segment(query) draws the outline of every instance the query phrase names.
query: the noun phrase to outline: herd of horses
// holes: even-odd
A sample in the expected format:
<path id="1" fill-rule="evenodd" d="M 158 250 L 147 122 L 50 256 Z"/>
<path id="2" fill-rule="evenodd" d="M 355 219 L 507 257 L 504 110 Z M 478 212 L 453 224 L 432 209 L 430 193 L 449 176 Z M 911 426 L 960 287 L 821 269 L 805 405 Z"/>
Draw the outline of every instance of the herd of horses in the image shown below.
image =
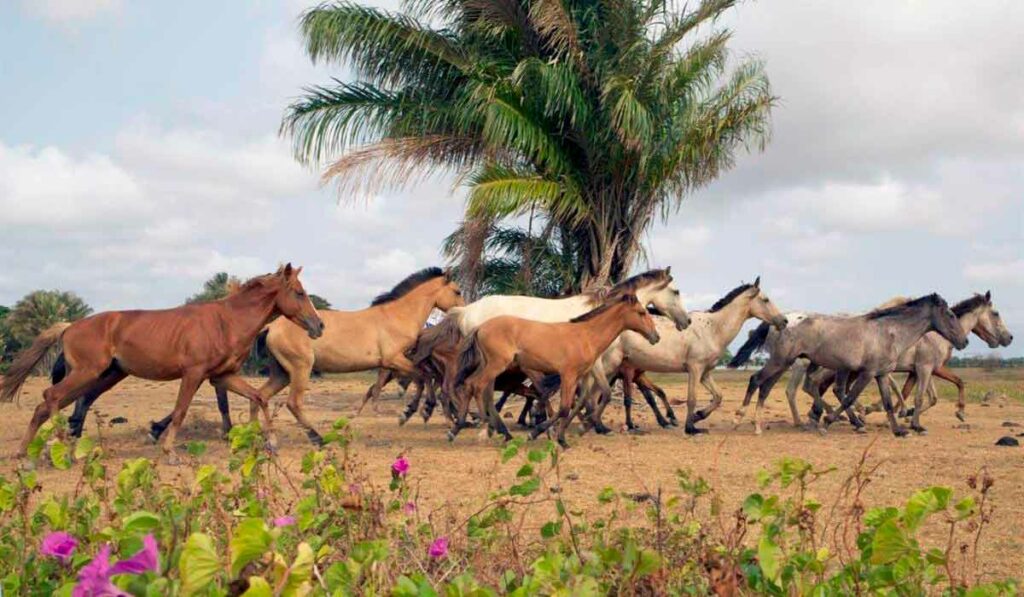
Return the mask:
<path id="1" fill-rule="evenodd" d="M 758 349 L 769 353 L 766 364 L 751 376 L 742 407 L 734 414 L 737 427 L 756 392 L 755 433 L 762 433 L 762 407 L 778 379 L 796 363 L 787 392 L 794 425 L 802 424 L 794 399 L 800 384 L 814 398 L 809 423 L 822 430 L 842 418 L 863 432 L 866 409 L 854 409 L 859 394 L 874 380 L 894 435 L 907 435 L 898 418 L 909 417 L 911 430 L 922 433 L 923 394 L 936 401 L 932 376 L 956 382 L 960 392 L 957 415 L 963 417 L 963 382 L 944 367 L 954 348 L 964 349 L 972 332 L 993 348 L 1013 341 L 988 293 L 975 295 L 951 307 L 938 295 L 894 299 L 862 315 L 834 315 L 780 311 L 760 286 L 760 279 L 737 286 L 706 311 L 688 313 L 668 268 L 640 273 L 610 288 L 563 298 L 491 295 L 466 305 L 457 281 L 439 267 L 414 273 L 360 311 L 316 310 L 299 280 L 300 269 L 290 264 L 236 286 L 225 299 L 167 309 L 103 312 L 72 323 L 59 323 L 42 332 L 11 364 L 0 384 L 0 401 L 12 401 L 30 374 L 56 350 L 50 386 L 33 414 L 18 453 L 22 457 L 42 424 L 75 401 L 69 424 L 71 435 L 80 436 L 90 404 L 129 375 L 152 380 L 181 380 L 173 412 L 150 427 L 171 462 L 176 462 L 174 439 L 198 387 L 207 379 L 215 387 L 225 433 L 231 428 L 227 392 L 248 398 L 253 419 L 260 415 L 269 448 L 278 443 L 268 405 L 271 398 L 288 387 L 287 407 L 315 445 L 323 440 L 302 408 L 313 372 L 334 373 L 380 370 L 360 408 L 376 398 L 393 377 L 417 386 L 399 421 L 403 424 L 418 411 L 423 394 L 428 393 L 422 413 L 427 421 L 438 402 L 450 422 L 449 441 L 468 425 L 471 404 L 488 431 L 512 437 L 498 412 L 512 393 L 527 399 L 517 422 L 530 428 L 531 437 L 551 432 L 564 447 L 566 428 L 578 417 L 586 429 L 609 433 L 601 419 L 616 380 L 621 379 L 628 429 L 638 429 L 632 418 L 633 386 L 641 391 L 661 427 L 679 425 L 665 393 L 646 377 L 646 372 L 688 373 L 685 433 L 706 433 L 698 424 L 720 407 L 723 397 L 712 373 L 748 319 L 761 321 L 729 365 L 743 366 Z M 255 345 L 270 355 L 270 378 L 257 390 L 238 374 Z M 709 405 L 697 409 L 697 383 L 712 394 Z M 890 376 L 896 371 L 910 374 L 901 391 Z M 446 315 L 437 325 L 425 325 L 435 308 Z M 839 401 L 835 408 L 822 397 L 830 385 Z M 903 406 L 913 390 L 913 408 Z"/>

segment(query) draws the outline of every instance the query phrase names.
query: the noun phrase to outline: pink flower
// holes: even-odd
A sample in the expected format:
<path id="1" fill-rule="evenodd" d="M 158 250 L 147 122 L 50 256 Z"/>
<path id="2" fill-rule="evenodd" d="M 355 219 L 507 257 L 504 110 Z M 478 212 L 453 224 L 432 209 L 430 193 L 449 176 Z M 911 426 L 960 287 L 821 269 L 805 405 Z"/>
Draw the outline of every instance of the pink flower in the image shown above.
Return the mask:
<path id="1" fill-rule="evenodd" d="M 282 516 L 274 519 L 272 524 L 277 528 L 290 526 L 296 524 L 296 518 L 293 516 Z"/>
<path id="2" fill-rule="evenodd" d="M 403 513 L 408 516 L 412 516 L 417 510 L 415 503 L 410 501 L 405 503 L 403 507 Z"/>
<path id="3" fill-rule="evenodd" d="M 348 487 L 348 491 L 352 494 L 357 494 L 361 493 L 362 489 L 361 485 L 357 483 L 351 483 Z"/>
<path id="4" fill-rule="evenodd" d="M 403 456 L 401 456 L 395 460 L 391 468 L 393 477 L 405 477 L 409 470 L 410 466 L 409 461 Z"/>
<path id="5" fill-rule="evenodd" d="M 58 559 L 65 563 L 69 561 L 78 543 L 74 537 L 65 532 L 52 532 L 45 537 L 40 546 L 40 553 L 46 556 L 50 556 Z"/>
<path id="6" fill-rule="evenodd" d="M 159 571 L 159 555 L 154 537 L 150 534 L 143 539 L 143 549 L 138 552 L 128 559 L 118 562 L 111 566 L 109 562 L 111 548 L 108 544 L 103 546 L 93 560 L 79 571 L 78 582 L 72 592 L 73 597 L 130 597 L 130 594 L 123 592 L 111 582 L 112 576 L 120 574 L 141 574 L 147 571 Z"/>
<path id="7" fill-rule="evenodd" d="M 435 539 L 431 544 L 428 551 L 428 555 L 432 558 L 437 559 L 445 558 L 448 554 L 448 538 L 443 536 Z"/>

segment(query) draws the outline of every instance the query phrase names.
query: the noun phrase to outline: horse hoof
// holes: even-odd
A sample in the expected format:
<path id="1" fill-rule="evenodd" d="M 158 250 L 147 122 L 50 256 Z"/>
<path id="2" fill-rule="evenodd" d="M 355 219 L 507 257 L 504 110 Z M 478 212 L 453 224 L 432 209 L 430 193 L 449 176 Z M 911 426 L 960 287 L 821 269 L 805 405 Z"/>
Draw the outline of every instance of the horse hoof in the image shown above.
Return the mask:
<path id="1" fill-rule="evenodd" d="M 455 434 L 451 431 L 449 430 L 446 434 L 447 439 L 449 443 L 453 443 L 455 440 Z"/>
<path id="2" fill-rule="evenodd" d="M 961 411 L 957 411 L 955 417 L 962 422 L 965 422 L 966 418 L 965 413 Z"/>
<path id="3" fill-rule="evenodd" d="M 146 433 L 145 439 L 145 443 L 152 445 L 158 444 L 159 439 L 159 435 L 155 435 L 152 431 Z"/>
<path id="4" fill-rule="evenodd" d="M 564 450 L 569 450 L 570 446 L 567 441 L 563 439 L 559 439 L 558 442 L 559 446 Z"/>
<path id="5" fill-rule="evenodd" d="M 862 426 L 858 426 L 854 427 L 854 429 L 855 434 L 866 435 L 868 432 L 866 428 L 866 427 Z"/>
<path id="6" fill-rule="evenodd" d="M 755 435 L 759 436 L 763 434 L 763 432 L 762 428 L 755 426 L 754 433 Z"/>
<path id="7" fill-rule="evenodd" d="M 927 429 L 921 426 L 911 426 L 912 430 L 919 435 L 927 435 Z"/>
<path id="8" fill-rule="evenodd" d="M 690 424 L 687 424 L 684 429 L 684 433 L 687 435 L 693 435 L 708 434 L 710 430 L 703 428 L 698 428 Z"/>
<path id="9" fill-rule="evenodd" d="M 602 424 L 598 424 L 593 427 L 594 432 L 601 435 L 608 435 L 612 433 L 612 430 L 606 426 Z"/>
<path id="10" fill-rule="evenodd" d="M 907 429 L 903 427 L 897 427 L 893 432 L 894 436 L 902 438 L 907 437 L 909 433 Z"/>
<path id="11" fill-rule="evenodd" d="M 399 426 L 404 426 L 404 424 L 408 421 L 409 417 L 405 414 L 401 414 L 398 418 L 398 422 Z"/>
<path id="12" fill-rule="evenodd" d="M 263 444 L 266 451 L 272 455 L 276 455 L 278 451 L 275 441 L 268 440 Z"/>
<path id="13" fill-rule="evenodd" d="M 679 423 L 677 419 L 673 418 L 670 418 L 669 423 L 671 427 L 679 427 Z"/>

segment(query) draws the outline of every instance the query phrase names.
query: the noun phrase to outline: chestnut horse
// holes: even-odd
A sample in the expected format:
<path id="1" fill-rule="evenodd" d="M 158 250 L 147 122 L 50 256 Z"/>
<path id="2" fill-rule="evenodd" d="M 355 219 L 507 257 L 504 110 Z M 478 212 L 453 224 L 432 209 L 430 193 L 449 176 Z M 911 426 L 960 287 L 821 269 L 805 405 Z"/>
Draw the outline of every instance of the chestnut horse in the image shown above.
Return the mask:
<path id="1" fill-rule="evenodd" d="M 268 444 L 272 449 L 276 443 L 266 401 L 238 375 L 254 339 L 269 322 L 281 315 L 301 327 L 311 339 L 323 335 L 324 324 L 298 278 L 301 269 L 288 264 L 274 273 L 250 279 L 236 294 L 221 300 L 161 310 L 112 311 L 93 315 L 69 325 L 61 324 L 44 332 L 12 364 L 0 390 L 0 400 L 10 401 L 39 362 L 53 346 L 61 345 L 68 372 L 61 381 L 43 392 L 44 401 L 36 408 L 18 452 L 22 457 L 41 424 L 83 394 L 102 394 L 130 375 L 157 381 L 181 380 L 170 428 L 163 440 L 163 449 L 171 463 L 178 462 L 173 450 L 176 433 L 200 384 L 208 378 L 215 387 L 226 389 L 246 397 L 263 410 Z"/>
<path id="2" fill-rule="evenodd" d="M 557 439 L 560 445 L 566 447 L 564 431 L 585 400 L 581 399 L 573 410 L 578 381 L 589 373 L 597 359 L 620 334 L 628 330 L 641 334 L 652 344 L 658 343 L 659 336 L 651 316 L 634 294 L 629 293 L 614 298 L 597 308 L 563 323 L 545 323 L 509 316 L 501 316 L 489 319 L 474 330 L 461 346 L 456 386 L 465 383 L 466 395 L 460 406 L 459 418 L 448 435 L 452 441 L 464 425 L 468 404 L 472 398 L 482 396 L 484 414 L 490 418 L 491 425 L 508 439 L 512 437 L 498 415 L 493 403 L 493 384 L 496 377 L 514 364 L 525 371 L 559 375 L 561 379 L 561 402 L 557 417 L 550 419 L 533 431 L 533 438 L 558 421 Z"/>

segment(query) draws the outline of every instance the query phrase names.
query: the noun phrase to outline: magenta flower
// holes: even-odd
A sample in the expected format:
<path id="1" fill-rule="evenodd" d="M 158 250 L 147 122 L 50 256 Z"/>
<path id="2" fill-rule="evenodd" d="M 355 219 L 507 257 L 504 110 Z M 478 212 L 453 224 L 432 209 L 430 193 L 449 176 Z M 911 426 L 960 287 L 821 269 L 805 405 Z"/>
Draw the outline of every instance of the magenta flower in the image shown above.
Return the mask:
<path id="1" fill-rule="evenodd" d="M 39 552 L 43 555 L 53 557 L 58 559 L 65 563 L 69 561 L 73 553 L 77 546 L 77 540 L 71 535 L 65 532 L 60 531 L 48 534 L 41 543 Z"/>
<path id="2" fill-rule="evenodd" d="M 356 483 L 350 483 L 348 487 L 349 493 L 353 494 L 357 494 L 361 493 L 362 488 L 360 484 Z"/>
<path id="3" fill-rule="evenodd" d="M 284 527 L 291 526 L 296 524 L 296 518 L 293 516 L 282 516 L 274 519 L 273 522 L 274 527 Z"/>
<path id="4" fill-rule="evenodd" d="M 122 591 L 111 582 L 112 576 L 120 574 L 140 574 L 147 571 L 159 571 L 159 556 L 155 539 L 150 533 L 143 540 L 144 548 L 128 559 L 118 562 L 111 566 L 109 562 L 111 548 L 108 544 L 103 546 L 93 560 L 79 571 L 78 582 L 72 592 L 72 597 L 131 597 L 128 593 Z"/>
<path id="5" fill-rule="evenodd" d="M 408 516 L 412 516 L 417 510 L 415 503 L 410 501 L 405 503 L 403 507 L 403 513 Z"/>
<path id="6" fill-rule="evenodd" d="M 429 547 L 428 554 L 431 558 L 438 559 L 445 558 L 448 554 L 448 538 L 443 536 L 434 540 Z"/>
<path id="7" fill-rule="evenodd" d="M 395 460 L 391 468 L 393 477 L 405 477 L 409 470 L 410 466 L 409 461 L 403 456 L 401 456 Z"/>

